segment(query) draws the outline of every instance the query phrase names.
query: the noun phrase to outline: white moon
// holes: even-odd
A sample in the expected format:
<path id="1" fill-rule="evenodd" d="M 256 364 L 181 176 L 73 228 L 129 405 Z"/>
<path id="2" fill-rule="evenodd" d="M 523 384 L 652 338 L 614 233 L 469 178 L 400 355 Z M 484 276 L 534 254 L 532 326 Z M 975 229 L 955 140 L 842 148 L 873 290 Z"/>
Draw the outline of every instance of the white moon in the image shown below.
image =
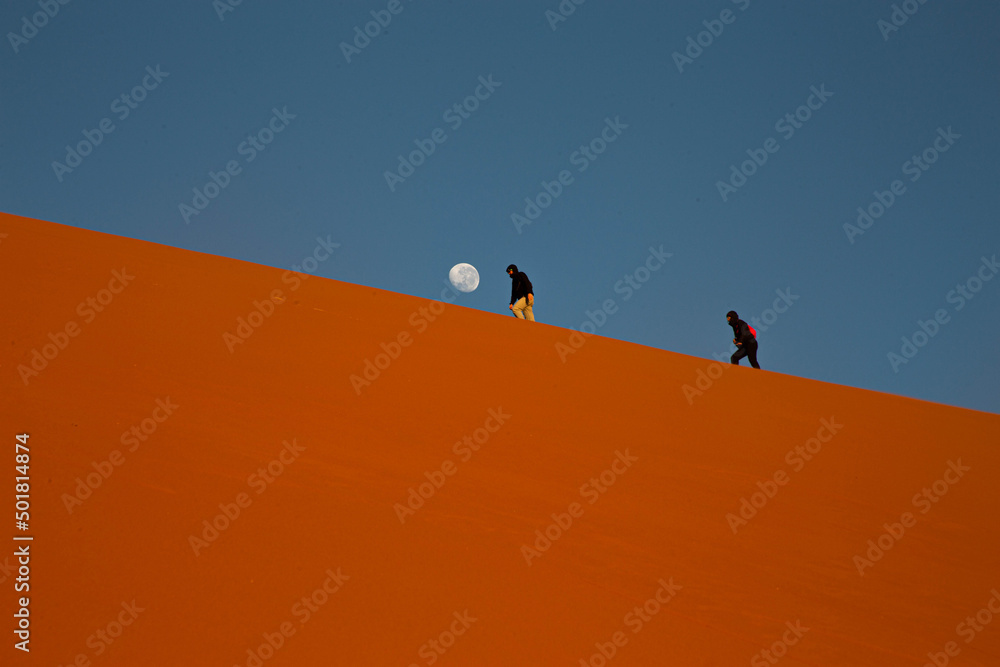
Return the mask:
<path id="1" fill-rule="evenodd" d="M 459 263 L 451 268 L 449 274 L 449 280 L 454 287 L 460 291 L 466 293 L 472 292 L 478 287 L 480 279 L 477 269 L 473 266 L 467 263 Z"/>

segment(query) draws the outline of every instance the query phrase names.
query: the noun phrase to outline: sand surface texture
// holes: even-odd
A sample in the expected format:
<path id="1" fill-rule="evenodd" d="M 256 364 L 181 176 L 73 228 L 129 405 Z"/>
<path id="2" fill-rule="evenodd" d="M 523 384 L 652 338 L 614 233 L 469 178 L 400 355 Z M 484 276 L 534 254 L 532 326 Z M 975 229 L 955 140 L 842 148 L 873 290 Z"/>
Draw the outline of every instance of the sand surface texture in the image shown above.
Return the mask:
<path id="1" fill-rule="evenodd" d="M 5 300 L 0 326 L 0 435 L 4 445 L 0 577 L 3 665 L 528 665 L 1000 666 L 1000 417 L 710 361 L 599 337 L 571 338 L 564 329 L 340 282 L 4 214 L 0 219 L 0 270 Z M 16 434 L 29 433 L 30 520 L 26 531 L 15 524 Z M 21 596 L 30 596 L 30 654 L 15 649 Z M 28 547 L 28 575 L 21 577 L 16 550 Z"/>

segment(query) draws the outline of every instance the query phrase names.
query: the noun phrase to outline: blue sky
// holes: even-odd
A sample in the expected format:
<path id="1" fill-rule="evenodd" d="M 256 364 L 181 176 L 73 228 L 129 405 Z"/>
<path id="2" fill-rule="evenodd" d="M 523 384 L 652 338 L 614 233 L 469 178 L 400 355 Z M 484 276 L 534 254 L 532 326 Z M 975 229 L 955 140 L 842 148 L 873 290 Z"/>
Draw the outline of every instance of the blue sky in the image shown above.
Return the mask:
<path id="1" fill-rule="evenodd" d="M 725 311 L 759 319 L 760 365 L 769 370 L 1000 413 L 997 383 L 1000 306 L 998 204 L 1000 5 L 932 0 L 895 3 L 848 0 L 796 3 L 729 0 L 686 2 L 432 2 L 421 0 L 321 3 L 242 1 L 97 3 L 13 0 L 1 10 L 0 210 L 288 269 L 302 261 L 323 237 L 341 245 L 316 271 L 329 278 L 437 299 L 451 265 L 468 261 L 481 271 L 480 288 L 457 303 L 509 317 L 507 263 L 517 263 L 534 281 L 538 321 L 577 329 L 608 298 L 617 306 L 598 334 L 701 357 L 732 352 Z M 624 284 L 659 246 L 671 257 L 626 299 Z M 527 197 L 547 206 L 528 224 L 523 224 Z M 853 231 L 860 207 L 880 216 Z M 215 174 L 214 198 L 195 201 Z M 399 162 L 424 146 L 411 171 Z M 83 141 L 83 157 L 66 156 Z"/>

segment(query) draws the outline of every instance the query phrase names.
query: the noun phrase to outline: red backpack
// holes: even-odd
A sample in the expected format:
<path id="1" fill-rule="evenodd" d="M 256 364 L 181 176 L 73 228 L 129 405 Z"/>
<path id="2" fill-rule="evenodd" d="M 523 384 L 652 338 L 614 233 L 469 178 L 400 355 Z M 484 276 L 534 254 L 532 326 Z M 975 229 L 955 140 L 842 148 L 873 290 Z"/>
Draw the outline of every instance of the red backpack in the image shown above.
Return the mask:
<path id="1" fill-rule="evenodd" d="M 755 329 L 751 326 L 748 323 L 747 326 L 750 331 L 755 339 L 756 339 L 756 335 L 757 333 Z"/>

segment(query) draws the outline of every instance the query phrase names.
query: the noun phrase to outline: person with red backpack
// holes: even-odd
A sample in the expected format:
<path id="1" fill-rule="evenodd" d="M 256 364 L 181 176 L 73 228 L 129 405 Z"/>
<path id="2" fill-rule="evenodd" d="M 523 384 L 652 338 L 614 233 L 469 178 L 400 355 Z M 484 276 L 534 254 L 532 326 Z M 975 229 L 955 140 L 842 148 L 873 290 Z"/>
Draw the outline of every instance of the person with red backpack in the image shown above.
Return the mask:
<path id="1" fill-rule="evenodd" d="M 739 318 L 737 312 L 732 310 L 727 313 L 727 320 L 734 332 L 734 344 L 739 348 L 731 357 L 731 364 L 738 365 L 741 358 L 748 357 L 750 365 L 754 368 L 759 369 L 760 367 L 757 361 L 757 354 L 758 344 L 756 338 L 756 331 L 745 322 Z"/>

